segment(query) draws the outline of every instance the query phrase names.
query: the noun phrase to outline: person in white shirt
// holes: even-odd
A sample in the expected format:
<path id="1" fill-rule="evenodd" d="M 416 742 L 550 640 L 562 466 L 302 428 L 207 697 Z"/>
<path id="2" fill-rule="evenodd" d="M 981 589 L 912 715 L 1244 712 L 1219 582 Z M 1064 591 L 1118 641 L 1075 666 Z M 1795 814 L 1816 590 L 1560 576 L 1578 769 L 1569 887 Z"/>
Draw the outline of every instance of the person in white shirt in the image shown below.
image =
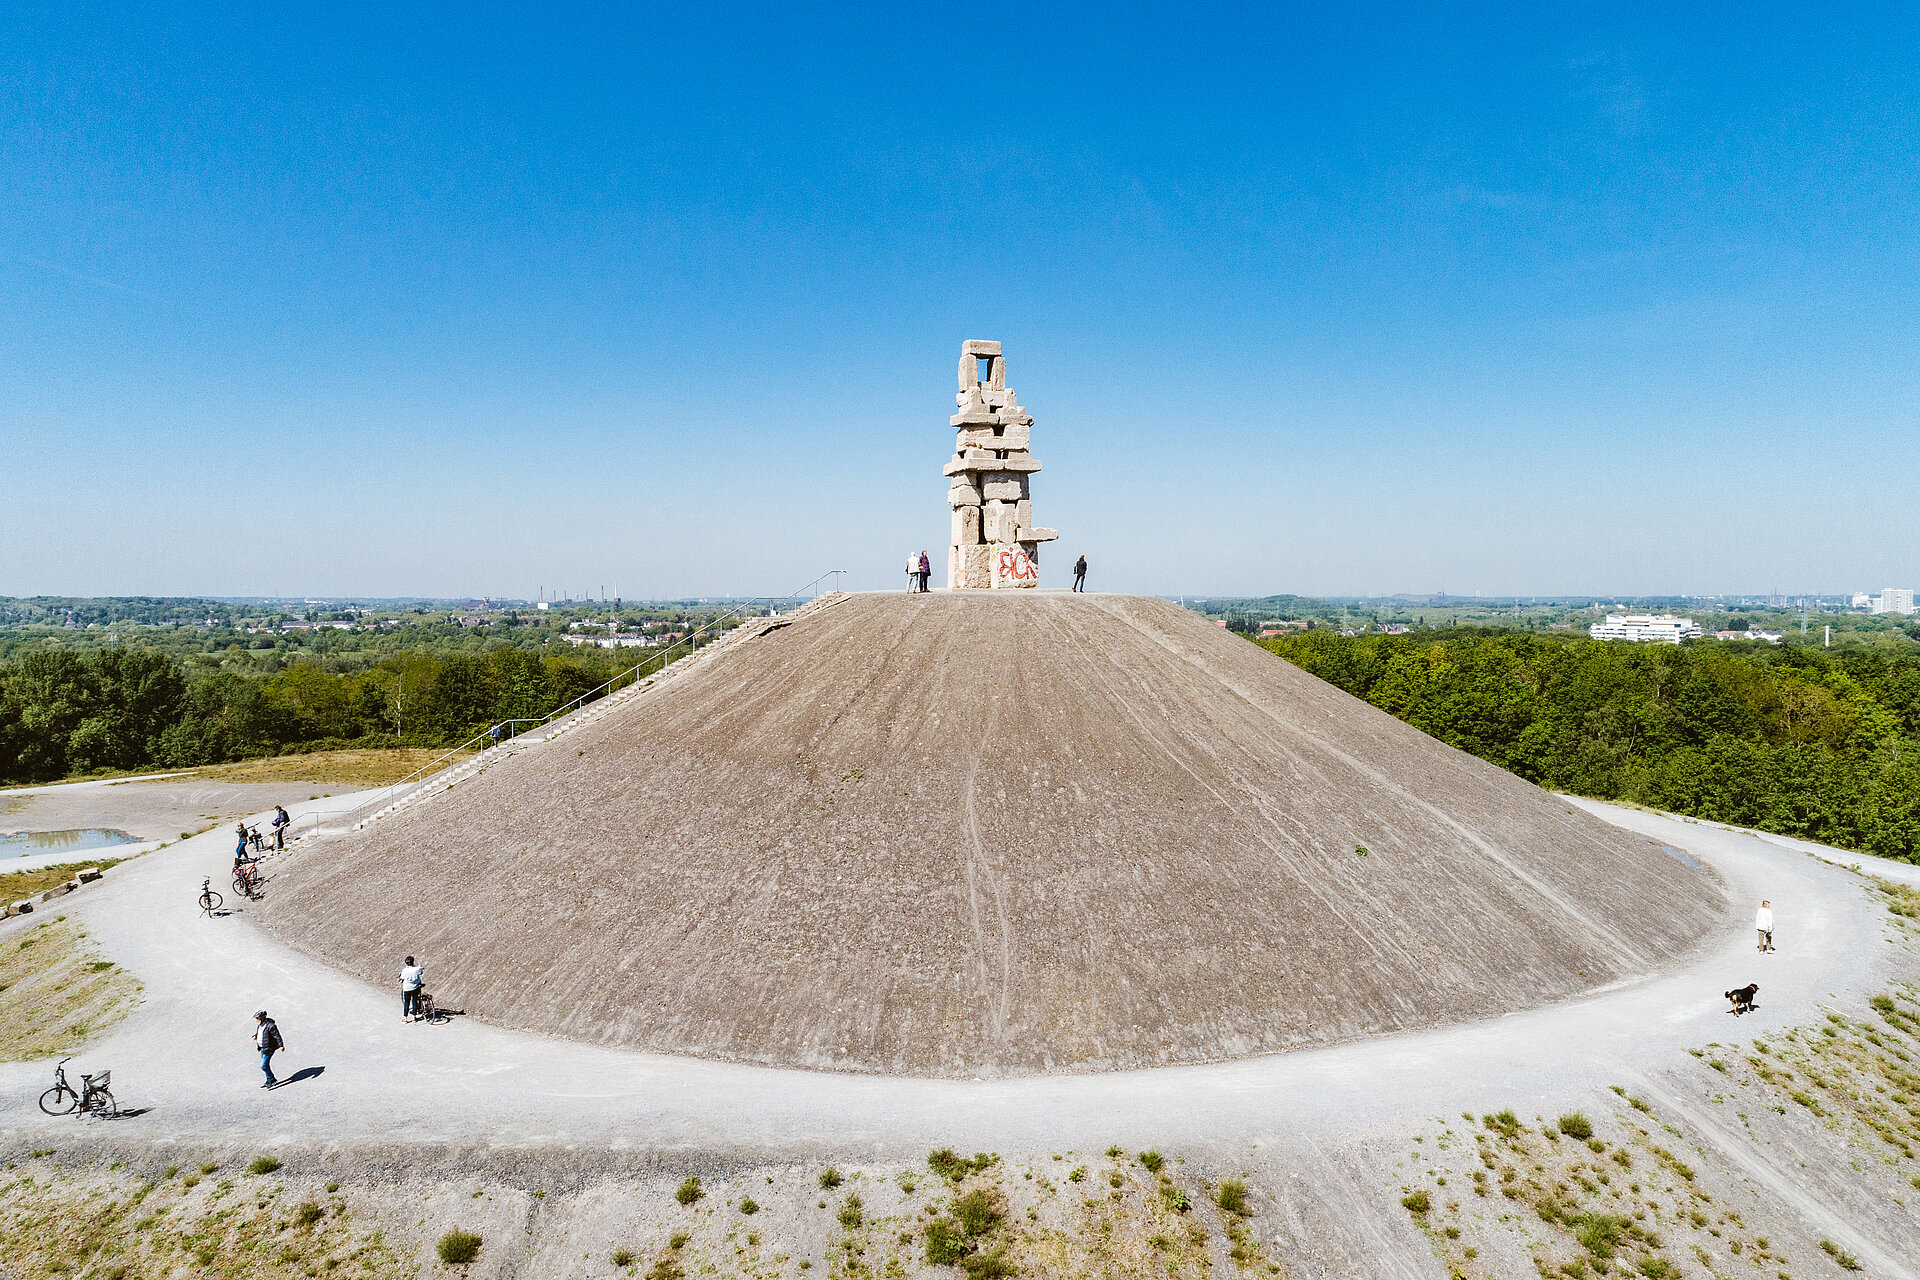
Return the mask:
<path id="1" fill-rule="evenodd" d="M 415 957 L 409 955 L 399 973 L 403 1002 L 403 1020 L 418 1020 L 420 1009 L 420 995 L 424 980 L 424 967 L 416 963 Z"/>
<path id="2" fill-rule="evenodd" d="M 1756 926 L 1758 934 L 1758 951 L 1767 952 L 1774 950 L 1772 936 L 1774 921 L 1769 901 L 1763 900 L 1756 915 Z"/>

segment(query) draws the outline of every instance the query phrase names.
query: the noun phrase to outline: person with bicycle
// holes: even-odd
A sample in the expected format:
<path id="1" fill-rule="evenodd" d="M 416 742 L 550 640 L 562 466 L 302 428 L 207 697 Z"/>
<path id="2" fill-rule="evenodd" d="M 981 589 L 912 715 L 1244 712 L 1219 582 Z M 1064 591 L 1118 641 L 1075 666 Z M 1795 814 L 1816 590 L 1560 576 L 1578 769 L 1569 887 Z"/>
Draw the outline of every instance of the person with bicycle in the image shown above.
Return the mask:
<path id="1" fill-rule="evenodd" d="M 403 1006 L 403 1020 L 410 1021 L 419 1020 L 421 1009 L 421 997 L 424 980 L 424 966 L 418 965 L 414 956 L 406 956 L 405 963 L 399 973 Z"/>
<path id="2" fill-rule="evenodd" d="M 276 805 L 275 817 L 272 821 L 275 851 L 284 851 L 286 832 L 292 820 L 283 806 Z"/>

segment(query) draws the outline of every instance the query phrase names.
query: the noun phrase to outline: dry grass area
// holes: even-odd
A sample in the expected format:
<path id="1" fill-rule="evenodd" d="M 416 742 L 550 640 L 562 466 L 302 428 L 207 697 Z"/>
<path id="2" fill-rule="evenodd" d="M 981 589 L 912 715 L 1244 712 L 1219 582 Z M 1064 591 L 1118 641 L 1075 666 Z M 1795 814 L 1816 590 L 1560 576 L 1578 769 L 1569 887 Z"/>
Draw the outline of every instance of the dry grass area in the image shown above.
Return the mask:
<path id="1" fill-rule="evenodd" d="M 195 777 L 224 782 L 270 782 L 293 781 L 372 788 L 397 782 L 449 753 L 440 749 L 343 750 L 279 756 L 205 767 L 192 772 Z M 471 753 L 459 753 L 446 762 L 450 766 Z"/>
<path id="2" fill-rule="evenodd" d="M 80 870 L 87 868 L 97 868 L 103 871 L 129 859 L 119 858 L 104 858 L 78 861 L 32 870 L 0 874 L 0 902 L 11 903 L 42 892 L 57 885 L 73 879 Z"/>
<path id="3" fill-rule="evenodd" d="M 1213 1187 L 1153 1153 L 1039 1157 L 1019 1164 L 936 1151 L 928 1166 L 768 1166 L 708 1179 L 671 1177 L 603 1183 L 571 1193 L 517 1190 L 480 1181 L 406 1179 L 283 1169 L 277 1160 L 230 1153 L 224 1160 L 138 1175 L 114 1161 L 55 1167 L 53 1150 L 34 1150 L 0 1171 L 0 1255 L 10 1275 L 138 1280 L 184 1275 L 275 1280 L 369 1280 L 429 1275 L 478 1280 L 703 1280 L 707 1277 L 766 1280 L 1008 1280 L 1015 1276 L 1192 1280 L 1285 1277 L 1253 1241 L 1253 1210 L 1222 1183 Z"/>
<path id="4" fill-rule="evenodd" d="M 1402 1205 L 1429 1237 L 1452 1277 L 1502 1276 L 1524 1266 L 1555 1280 L 1614 1274 L 1654 1277 L 1756 1275 L 1771 1280 L 1860 1270 L 1862 1264 L 1834 1239 L 1806 1234 L 1792 1213 L 1758 1199 L 1748 1180 L 1730 1176 L 1716 1153 L 1641 1097 L 1616 1089 L 1620 1105 L 1592 1118 L 1575 1113 L 1524 1122 L 1510 1111 L 1446 1124 L 1420 1138 L 1400 1166 Z M 1882 1209 L 1901 1219 L 1920 1180 L 1920 1003 L 1912 986 L 1874 997 L 1859 1018 L 1829 1013 L 1824 1024 L 1761 1037 L 1745 1051 L 1716 1043 L 1694 1052 L 1704 1068 L 1703 1098 L 1759 1149 L 1793 1154 L 1802 1170 L 1848 1171 L 1833 1191 L 1868 1214 Z"/>
<path id="5" fill-rule="evenodd" d="M 807 1167 L 746 1171 L 732 1179 L 591 1191 L 565 1215 L 569 1223 L 539 1243 L 530 1260 L 532 1273 L 586 1277 L 596 1273 L 642 1280 L 685 1280 L 689 1277 L 818 1280 L 1004 1280 L 1008 1277 L 1165 1277 L 1169 1280 L 1286 1276 L 1256 1241 L 1249 1202 L 1189 1174 L 1174 1159 L 1113 1149 L 1104 1156 L 1052 1155 L 1019 1162 L 936 1151 L 925 1166 Z"/>
<path id="6" fill-rule="evenodd" d="M 111 1170 L 71 1172 L 54 1168 L 39 1152 L 0 1173 L 0 1255 L 18 1276 L 84 1275 L 102 1280 L 152 1280 L 173 1275 L 262 1277 L 283 1280 L 324 1276 L 345 1280 L 397 1279 L 418 1273 L 418 1264 L 387 1246 L 382 1230 L 363 1226 L 346 1198 L 315 1186 L 293 1189 L 285 1182 L 204 1165 L 206 1173 L 173 1169 L 149 1180 Z"/>
<path id="7" fill-rule="evenodd" d="M 0 943 L 0 1061 L 28 1061 L 73 1051 L 91 1035 L 125 1016 L 138 1001 L 142 985 L 130 974 L 103 958 L 74 923 L 62 914 Z"/>

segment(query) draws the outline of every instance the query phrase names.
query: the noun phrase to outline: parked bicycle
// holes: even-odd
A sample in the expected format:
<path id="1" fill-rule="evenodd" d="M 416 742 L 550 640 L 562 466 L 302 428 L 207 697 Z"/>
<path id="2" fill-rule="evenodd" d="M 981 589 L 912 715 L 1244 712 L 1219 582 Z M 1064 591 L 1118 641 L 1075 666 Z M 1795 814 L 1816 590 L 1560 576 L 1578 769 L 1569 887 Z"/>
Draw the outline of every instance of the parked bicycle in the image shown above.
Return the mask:
<path id="1" fill-rule="evenodd" d="M 211 890 L 209 877 L 203 879 L 203 887 L 198 899 L 199 907 L 206 916 L 213 916 L 223 905 L 223 896 L 216 891 Z"/>
<path id="2" fill-rule="evenodd" d="M 261 880 L 257 865 L 253 861 L 236 864 L 233 881 L 233 887 L 236 892 L 249 899 L 257 897 Z"/>
<path id="3" fill-rule="evenodd" d="M 89 1114 L 113 1116 L 119 1115 L 117 1103 L 109 1089 L 111 1071 L 82 1075 L 82 1090 L 76 1092 L 68 1082 L 64 1070 L 64 1064 L 70 1057 L 56 1063 L 56 1084 L 40 1097 L 39 1106 L 48 1115 Z"/>

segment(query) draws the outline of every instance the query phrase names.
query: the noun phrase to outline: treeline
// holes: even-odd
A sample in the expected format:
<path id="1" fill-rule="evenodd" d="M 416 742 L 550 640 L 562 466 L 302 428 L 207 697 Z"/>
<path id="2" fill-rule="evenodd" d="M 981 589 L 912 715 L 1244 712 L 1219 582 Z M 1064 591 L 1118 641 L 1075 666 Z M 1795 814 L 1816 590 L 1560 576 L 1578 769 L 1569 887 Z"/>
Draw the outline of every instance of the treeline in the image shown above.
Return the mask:
<path id="1" fill-rule="evenodd" d="M 121 647 L 86 653 L 42 649 L 0 665 L 0 782 L 46 781 L 95 771 L 190 767 L 288 751 L 349 744 L 455 745 L 503 720 L 542 717 L 636 664 L 636 655 L 593 650 L 547 656 L 504 645 L 483 654 L 407 651 L 364 671 L 332 672 L 316 661 L 295 661 L 265 674 L 195 664 L 165 653 Z M 655 656 L 638 674 L 656 669 L 661 659 Z"/>
<path id="2" fill-rule="evenodd" d="M 1531 633 L 1458 631 L 1352 638 L 1318 630 L 1262 643 L 1276 654 L 1449 743 L 1551 789 L 1597 798 L 1628 800 L 1688 815 L 1786 834 L 1909 861 L 1920 861 L 1920 658 L 1869 650 L 1831 652 L 1807 646 L 1755 647 L 1707 642 L 1679 646 L 1641 646 Z"/>

